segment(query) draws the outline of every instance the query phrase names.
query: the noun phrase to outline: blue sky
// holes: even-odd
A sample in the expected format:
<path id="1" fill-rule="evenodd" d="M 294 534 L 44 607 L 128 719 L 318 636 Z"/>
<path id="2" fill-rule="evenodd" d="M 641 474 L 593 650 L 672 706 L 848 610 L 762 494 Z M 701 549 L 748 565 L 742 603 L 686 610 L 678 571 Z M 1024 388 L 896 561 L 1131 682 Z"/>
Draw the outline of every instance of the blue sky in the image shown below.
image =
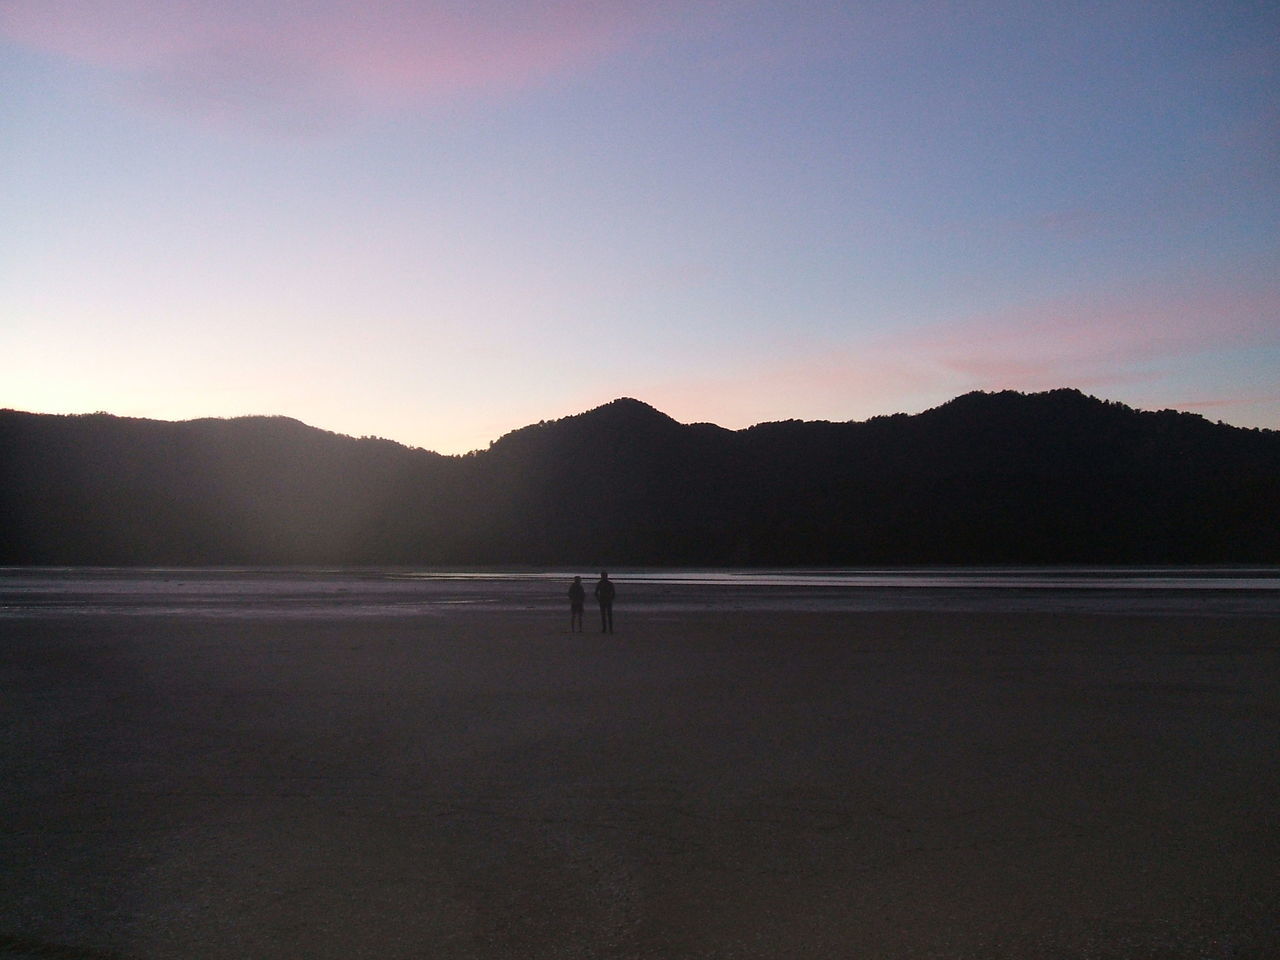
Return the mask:
<path id="1" fill-rule="evenodd" d="M 553 0 L 543 3 L 314 0 L 0 0 L 0 406 L 47 412 L 105 411 L 166 419 L 258 413 L 289 415 L 327 429 L 462 453 L 528 422 L 571 414 L 627 394 L 683 419 L 736 427 L 785 418 L 845 420 L 928 408 L 967 390 L 1075 388 L 1144 408 L 1176 407 L 1240 425 L 1280 428 L 1280 12 L 1266 3 L 881 3 Z"/>

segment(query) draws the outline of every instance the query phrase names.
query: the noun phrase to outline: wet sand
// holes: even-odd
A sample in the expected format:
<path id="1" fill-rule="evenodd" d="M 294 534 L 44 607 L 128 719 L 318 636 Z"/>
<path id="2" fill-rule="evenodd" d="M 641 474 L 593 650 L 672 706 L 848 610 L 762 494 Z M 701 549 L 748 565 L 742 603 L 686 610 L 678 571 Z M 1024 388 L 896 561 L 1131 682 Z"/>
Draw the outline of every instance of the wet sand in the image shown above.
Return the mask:
<path id="1" fill-rule="evenodd" d="M 1239 960 L 1280 957 L 1280 619 L 980 612 L 619 611 L 617 635 L 567 634 L 565 617 L 547 610 L 469 609 L 438 617 L 221 619 L 171 616 L 17 617 L 0 622 L 2 798 L 0 802 L 0 957 L 137 958 L 460 958 L 931 958 Z"/>

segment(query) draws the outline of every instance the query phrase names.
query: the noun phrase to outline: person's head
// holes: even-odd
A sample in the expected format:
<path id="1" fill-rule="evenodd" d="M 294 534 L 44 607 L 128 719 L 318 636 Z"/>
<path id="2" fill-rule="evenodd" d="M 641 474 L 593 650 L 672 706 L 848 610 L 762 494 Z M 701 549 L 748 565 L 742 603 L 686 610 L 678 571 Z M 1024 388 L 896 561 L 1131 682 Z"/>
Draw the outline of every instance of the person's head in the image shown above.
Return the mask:
<path id="1" fill-rule="evenodd" d="M 581 576 L 575 576 L 574 578 L 574 582 L 576 583 L 580 583 L 581 581 Z"/>
<path id="2" fill-rule="evenodd" d="M 609 575 L 608 575 L 607 571 L 601 571 L 601 579 L 605 579 L 605 580 L 609 579 Z"/>

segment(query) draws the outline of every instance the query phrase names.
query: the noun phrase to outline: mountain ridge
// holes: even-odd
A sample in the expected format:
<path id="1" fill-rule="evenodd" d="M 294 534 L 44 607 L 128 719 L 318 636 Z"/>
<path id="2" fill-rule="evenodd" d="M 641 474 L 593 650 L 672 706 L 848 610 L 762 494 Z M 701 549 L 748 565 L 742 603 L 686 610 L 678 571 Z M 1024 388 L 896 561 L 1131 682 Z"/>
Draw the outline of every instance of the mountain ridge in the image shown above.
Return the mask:
<path id="1" fill-rule="evenodd" d="M 713 424 L 683 424 L 635 398 L 622 398 L 581 413 L 516 429 L 471 455 L 447 456 L 380 438 L 343 436 L 284 417 L 203 418 L 180 422 L 117 418 L 108 414 L 50 415 L 0 410 L 0 564 L 206 564 L 229 563 L 467 564 L 471 563 L 784 564 L 1151 562 L 1280 562 L 1280 432 L 1211 423 L 1196 414 L 1143 411 L 1064 389 L 1032 394 L 971 392 L 916 415 L 892 414 L 861 421 L 772 421 L 733 431 Z"/>
<path id="2" fill-rule="evenodd" d="M 551 426 L 595 419 L 618 421 L 636 415 L 679 427 L 712 428 L 716 431 L 737 434 L 783 425 L 858 425 L 916 418 L 938 417 L 967 406 L 1010 398 L 1029 400 L 1071 398 L 1083 407 L 1125 411 L 1144 416 L 1179 417 L 1226 429 L 1264 435 L 1280 434 L 1280 430 L 1258 427 L 1241 427 L 1222 421 L 1211 421 L 1199 413 L 1171 409 L 1145 410 L 1116 401 L 1099 399 L 1076 388 L 1056 388 L 1030 393 L 1012 390 L 991 391 L 973 390 L 914 414 L 903 413 L 877 414 L 863 420 L 803 420 L 794 418 L 762 421 L 742 428 L 728 428 L 708 421 L 681 422 L 648 403 L 629 397 L 620 397 L 585 411 L 518 427 L 490 442 L 489 449 L 510 436 Z M 166 420 L 113 414 L 105 411 L 81 413 L 50 414 L 19 410 L 15 408 L 0 408 L 0 417 L 56 418 L 77 421 L 109 420 L 123 423 L 213 426 L 231 424 L 278 424 L 354 441 L 383 443 L 450 458 L 466 457 L 486 452 L 484 447 L 461 454 L 442 454 L 429 448 L 375 435 L 356 436 L 316 426 L 284 414 L 245 414 L 221 417 L 209 416 L 178 420 Z"/>

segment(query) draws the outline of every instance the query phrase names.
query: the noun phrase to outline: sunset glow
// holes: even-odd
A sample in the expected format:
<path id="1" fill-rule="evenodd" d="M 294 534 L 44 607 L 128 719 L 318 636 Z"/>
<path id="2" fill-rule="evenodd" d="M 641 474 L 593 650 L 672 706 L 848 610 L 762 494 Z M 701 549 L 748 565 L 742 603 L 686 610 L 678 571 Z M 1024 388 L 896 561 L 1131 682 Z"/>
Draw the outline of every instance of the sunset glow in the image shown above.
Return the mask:
<path id="1" fill-rule="evenodd" d="M 577 413 L 618 396 L 636 396 L 679 419 L 735 427 L 786 418 L 846 420 L 928 408 L 969 390 L 1074 388 L 1143 408 L 1181 408 L 1243 426 L 1280 427 L 1280 12 L 1261 4 L 1221 3 L 1064 5 L 842 4 L 753 0 L 391 2 L 191 0 L 8 0 L 0 5 L 0 384 L 0 408 L 163 418 L 280 413 L 338 433 L 379 435 L 446 453 L 466 452 L 526 423 Z"/>

